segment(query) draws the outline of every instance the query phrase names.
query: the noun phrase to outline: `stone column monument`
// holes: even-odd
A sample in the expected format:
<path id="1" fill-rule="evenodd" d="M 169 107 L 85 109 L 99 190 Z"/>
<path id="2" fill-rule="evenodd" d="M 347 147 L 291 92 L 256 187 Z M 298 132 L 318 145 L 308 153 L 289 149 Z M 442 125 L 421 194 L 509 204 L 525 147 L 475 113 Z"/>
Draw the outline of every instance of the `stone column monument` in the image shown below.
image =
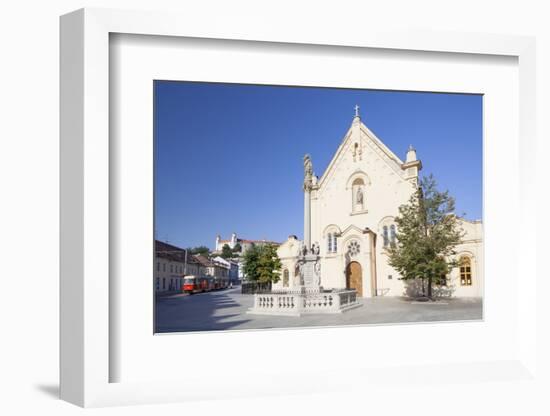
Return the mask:
<path id="1" fill-rule="evenodd" d="M 303 159 L 304 161 L 304 181 L 303 185 L 304 197 L 304 244 L 307 249 L 311 249 L 311 192 L 313 184 L 313 169 L 311 159 L 309 154 L 306 154 Z"/>
<path id="2" fill-rule="evenodd" d="M 303 185 L 304 197 L 304 237 L 297 260 L 300 280 L 298 287 L 287 287 L 267 293 L 258 293 L 254 295 L 254 306 L 246 313 L 255 314 L 301 316 L 303 314 L 328 313 L 340 313 L 361 306 L 357 299 L 357 293 L 355 289 L 336 289 L 324 290 L 322 286 L 320 249 L 319 242 L 311 243 L 311 193 L 317 189 L 317 179 L 314 175 L 310 156 L 306 154 L 304 158 L 304 181 Z"/>
<path id="3" fill-rule="evenodd" d="M 304 181 L 303 185 L 304 197 L 304 238 L 298 261 L 300 268 L 300 279 L 303 286 L 303 290 L 307 292 L 318 292 L 322 291 L 321 283 L 320 250 L 318 243 L 311 244 L 311 194 L 314 184 L 314 176 L 312 162 L 308 153 L 304 157 Z"/>

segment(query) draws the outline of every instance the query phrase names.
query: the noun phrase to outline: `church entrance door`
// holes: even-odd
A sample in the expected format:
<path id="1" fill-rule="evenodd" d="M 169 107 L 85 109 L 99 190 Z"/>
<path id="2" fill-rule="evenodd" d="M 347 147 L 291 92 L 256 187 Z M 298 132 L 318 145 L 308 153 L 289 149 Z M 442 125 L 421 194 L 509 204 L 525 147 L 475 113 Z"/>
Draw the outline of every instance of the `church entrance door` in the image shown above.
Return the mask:
<path id="1" fill-rule="evenodd" d="M 346 269 L 346 287 L 356 289 L 358 296 L 363 296 L 362 287 L 362 267 L 358 262 L 354 261 L 349 263 Z"/>

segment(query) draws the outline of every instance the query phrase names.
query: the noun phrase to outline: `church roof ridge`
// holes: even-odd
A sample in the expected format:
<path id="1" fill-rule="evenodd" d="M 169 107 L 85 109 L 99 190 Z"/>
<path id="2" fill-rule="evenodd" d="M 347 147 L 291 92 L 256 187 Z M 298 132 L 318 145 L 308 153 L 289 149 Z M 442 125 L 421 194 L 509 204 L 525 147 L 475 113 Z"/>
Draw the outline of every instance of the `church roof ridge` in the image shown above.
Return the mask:
<path id="1" fill-rule="evenodd" d="M 402 171 L 404 163 L 399 157 L 378 138 L 374 132 L 367 127 L 365 123 L 364 124 L 357 112 L 351 125 L 346 132 L 339 146 L 324 172 L 317 183 L 320 188 L 326 180 L 334 165 L 338 159 L 344 148 L 346 143 L 348 142 L 353 135 L 353 129 L 358 121 L 360 132 L 364 133 L 370 141 L 376 146 L 391 160 L 396 164 L 395 168 L 400 172 Z"/>
<path id="2" fill-rule="evenodd" d="M 390 159 L 394 159 L 400 166 L 404 163 L 389 147 L 385 145 L 383 141 L 378 138 L 375 133 L 371 130 L 362 122 L 360 124 L 362 129 L 366 130 L 365 132 L 387 155 Z"/>

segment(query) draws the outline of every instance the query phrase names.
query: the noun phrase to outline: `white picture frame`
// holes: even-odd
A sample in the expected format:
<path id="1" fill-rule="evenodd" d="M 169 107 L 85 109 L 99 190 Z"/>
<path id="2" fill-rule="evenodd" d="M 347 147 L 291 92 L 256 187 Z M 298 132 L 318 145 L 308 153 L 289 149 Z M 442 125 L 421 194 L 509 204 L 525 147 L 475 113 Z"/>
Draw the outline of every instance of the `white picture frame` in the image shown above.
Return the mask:
<path id="1" fill-rule="evenodd" d="M 215 25 L 206 25 L 190 16 L 176 14 L 98 9 L 83 9 L 61 17 L 61 363 L 61 398 L 82 407 L 167 402 L 226 397 L 252 397 L 258 395 L 337 392 L 355 386 L 372 388 L 380 383 L 387 385 L 397 379 L 406 384 L 465 382 L 478 383 L 484 380 L 529 381 L 536 383 L 536 288 L 535 250 L 528 250 L 526 242 L 535 241 L 535 202 L 532 178 L 535 167 L 532 156 L 535 148 L 535 42 L 533 38 L 516 36 L 457 33 L 401 32 L 349 27 L 346 31 L 311 26 L 306 33 L 301 27 L 286 27 L 283 32 L 278 25 L 243 21 L 236 33 L 234 23 L 220 21 Z M 330 45 L 336 48 L 369 48 L 391 50 L 425 51 L 448 54 L 497 55 L 518 58 L 519 76 L 519 168 L 520 198 L 519 214 L 515 224 L 525 232 L 518 235 L 518 267 L 524 272 L 521 283 L 534 289 L 517 298 L 518 343 L 515 356 L 497 361 L 457 362 L 441 360 L 441 363 L 399 368 L 370 368 L 355 371 L 328 369 L 321 380 L 316 373 L 303 380 L 289 380 L 284 372 L 266 370 L 263 379 L 244 382 L 237 391 L 222 389 L 227 378 L 207 372 L 201 375 L 196 373 L 177 382 L 161 379 L 136 382 L 113 381 L 112 366 L 120 358 L 111 347 L 112 339 L 118 336 L 110 322 L 117 305 L 113 304 L 113 287 L 108 278 L 117 260 L 110 257 L 110 228 L 114 219 L 111 215 L 110 173 L 115 168 L 110 157 L 110 115 L 109 36 L 114 33 L 123 34 L 310 45 Z M 442 369 L 452 376 L 441 376 Z"/>

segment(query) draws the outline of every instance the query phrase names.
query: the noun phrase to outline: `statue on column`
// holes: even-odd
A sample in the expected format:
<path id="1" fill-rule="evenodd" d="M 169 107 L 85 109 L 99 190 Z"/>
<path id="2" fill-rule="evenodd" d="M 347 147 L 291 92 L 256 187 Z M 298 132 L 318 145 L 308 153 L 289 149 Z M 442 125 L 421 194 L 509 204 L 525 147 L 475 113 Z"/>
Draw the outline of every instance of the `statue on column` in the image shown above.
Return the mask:
<path id="1" fill-rule="evenodd" d="M 304 163 L 304 190 L 310 190 L 313 182 L 313 168 L 311 159 L 309 154 L 306 154 L 303 159 Z"/>

